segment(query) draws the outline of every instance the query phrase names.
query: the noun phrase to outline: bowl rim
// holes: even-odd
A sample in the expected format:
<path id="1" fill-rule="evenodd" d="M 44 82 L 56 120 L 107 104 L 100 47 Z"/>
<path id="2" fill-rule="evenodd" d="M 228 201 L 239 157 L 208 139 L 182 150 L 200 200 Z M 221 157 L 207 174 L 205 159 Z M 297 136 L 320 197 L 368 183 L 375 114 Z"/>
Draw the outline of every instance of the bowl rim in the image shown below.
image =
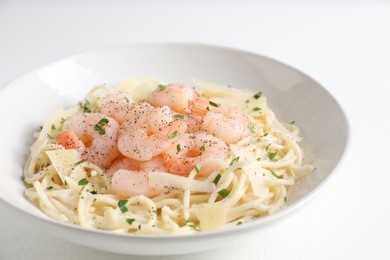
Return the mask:
<path id="1" fill-rule="evenodd" d="M 351 135 L 349 122 L 345 111 L 336 97 L 331 94 L 324 86 L 305 73 L 298 69 L 285 63 L 256 52 L 233 47 L 212 44 L 183 42 L 147 42 L 145 43 L 128 43 L 105 46 L 78 52 L 70 55 L 66 55 L 51 60 L 29 69 L 17 75 L 0 87 L 0 95 L 23 76 L 40 71 L 44 68 L 54 64 L 86 55 L 123 48 L 137 48 L 146 47 L 150 48 L 163 47 L 168 47 L 205 48 L 245 54 L 270 61 L 291 70 L 298 72 L 306 78 L 317 84 L 334 102 L 340 112 L 345 124 L 345 145 L 342 150 L 340 157 L 328 175 L 319 183 L 317 187 L 306 194 L 293 203 L 285 207 L 272 214 L 257 218 L 240 225 L 232 227 L 222 228 L 216 230 L 199 232 L 187 235 L 151 235 L 127 233 L 118 233 L 107 230 L 101 230 L 83 227 L 78 225 L 59 222 L 52 219 L 47 216 L 42 217 L 31 213 L 9 202 L 0 195 L 0 202 L 10 208 L 25 216 L 31 217 L 36 221 L 54 226 L 60 228 L 70 229 L 74 231 L 107 236 L 113 236 L 118 238 L 144 240 L 174 240 L 172 241 L 185 239 L 198 240 L 206 238 L 213 238 L 223 235 L 229 235 L 255 232 L 267 226 L 266 223 L 270 224 L 279 221 L 311 202 L 316 195 L 334 178 L 336 172 L 345 161 L 346 156 L 349 152 Z"/>

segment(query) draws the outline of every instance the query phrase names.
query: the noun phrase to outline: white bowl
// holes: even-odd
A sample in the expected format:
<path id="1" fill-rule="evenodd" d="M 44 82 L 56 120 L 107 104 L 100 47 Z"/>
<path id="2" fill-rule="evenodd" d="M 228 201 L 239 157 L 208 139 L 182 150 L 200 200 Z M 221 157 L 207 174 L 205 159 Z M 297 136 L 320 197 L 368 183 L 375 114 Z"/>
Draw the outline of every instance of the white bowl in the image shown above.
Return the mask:
<path id="1" fill-rule="evenodd" d="M 2 122 L 0 156 L 1 160 L 0 171 L 2 179 L 0 183 L 0 201 L 17 216 L 53 235 L 85 246 L 118 253 L 146 255 L 161 255 L 191 253 L 226 246 L 283 219 L 311 200 L 329 178 L 340 160 L 346 148 L 348 136 L 348 125 L 344 113 L 333 97 L 319 84 L 303 73 L 279 62 L 254 53 L 222 47 L 193 44 L 142 44 L 111 47 L 79 54 L 35 68 L 19 77 L 0 90 L 0 117 Z M 190 83 L 193 77 L 208 81 L 260 91 L 267 97 L 270 106 L 281 120 L 288 122 L 294 120 L 301 129 L 304 140 L 303 145 L 307 155 L 306 159 L 316 166 L 316 171 L 299 182 L 295 189 L 290 191 L 288 205 L 276 213 L 233 228 L 196 234 L 189 236 L 171 236 L 157 237 L 116 233 L 86 229 L 75 225 L 63 224 L 50 219 L 28 201 L 23 195 L 25 188 L 20 178 L 26 158 L 29 152 L 28 148 L 33 142 L 32 134 L 42 123 L 49 114 L 58 108 L 73 106 L 84 96 L 91 87 L 102 83 L 115 84 L 129 78 L 135 78 L 147 75 L 165 82 L 179 82 Z"/>

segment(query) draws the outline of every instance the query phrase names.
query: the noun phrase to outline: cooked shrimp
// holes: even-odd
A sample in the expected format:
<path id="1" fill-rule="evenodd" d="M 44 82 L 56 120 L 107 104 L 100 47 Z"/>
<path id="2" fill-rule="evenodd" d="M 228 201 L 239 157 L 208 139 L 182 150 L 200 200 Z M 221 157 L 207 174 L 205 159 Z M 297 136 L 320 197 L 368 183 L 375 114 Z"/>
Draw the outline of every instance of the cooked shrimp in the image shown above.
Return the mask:
<path id="1" fill-rule="evenodd" d="M 106 172 L 107 176 L 112 177 L 112 183 L 111 188 L 112 192 L 119 195 L 128 197 L 136 195 L 144 195 L 150 197 L 154 196 L 164 191 L 164 187 L 156 186 L 151 186 L 148 182 L 148 173 L 156 171 L 166 171 L 166 170 L 163 164 L 163 160 L 159 155 L 146 162 L 142 162 L 127 158 L 115 160 L 111 166 Z"/>
<path id="2" fill-rule="evenodd" d="M 190 114 L 181 115 L 179 114 L 174 117 L 181 117 L 187 125 L 187 132 L 197 132 L 201 131 L 202 127 L 203 120 L 203 116 L 194 113 L 190 113 Z"/>
<path id="3" fill-rule="evenodd" d="M 81 154 L 82 158 L 101 167 L 106 167 L 118 156 L 119 152 L 117 148 L 117 139 L 119 126 L 116 120 L 99 113 L 81 113 L 73 116 L 66 121 L 65 129 L 69 129 L 61 133 L 57 138 L 57 142 L 66 149 L 77 149 Z"/>
<path id="4" fill-rule="evenodd" d="M 172 113 L 168 107 L 162 107 L 149 110 L 141 117 L 137 117 L 131 118 L 123 123 L 120 129 L 118 143 L 118 147 L 121 153 L 127 157 L 141 161 L 146 161 L 168 149 L 172 145 L 186 132 L 187 127 L 184 121 L 180 119 L 173 120 Z"/>
<path id="5" fill-rule="evenodd" d="M 223 140 L 228 144 L 232 144 L 237 142 L 249 133 L 247 125 L 247 119 L 239 110 L 224 104 L 221 104 L 217 107 L 213 107 L 213 109 L 207 112 L 203 119 L 202 128 L 207 132 L 214 135 L 219 138 Z"/>
<path id="6" fill-rule="evenodd" d="M 162 89 L 156 90 L 150 95 L 149 101 L 152 105 L 157 107 L 160 106 L 166 106 L 170 107 L 174 111 L 180 113 L 187 113 L 194 112 L 198 107 L 196 104 L 203 104 L 206 98 L 202 96 L 194 90 L 194 88 L 187 86 L 183 84 L 171 84 Z M 202 105 L 202 111 L 205 106 Z"/>
<path id="7" fill-rule="evenodd" d="M 183 137 L 177 144 L 166 151 L 165 155 L 167 158 L 165 165 L 170 173 L 187 176 L 198 162 L 206 158 L 226 159 L 228 155 L 228 149 L 224 141 L 210 134 L 204 133 L 186 133 Z M 198 174 L 205 176 L 211 173 L 213 169 L 206 169 Z"/>
<path id="8" fill-rule="evenodd" d="M 164 186 L 157 185 L 155 186 L 151 186 L 148 181 L 148 173 L 144 171 L 135 171 L 120 169 L 114 174 L 112 178 L 111 191 L 119 196 L 128 197 L 139 195 L 143 195 L 149 197 L 153 197 L 160 194 L 164 191 Z"/>
<path id="9" fill-rule="evenodd" d="M 112 177 L 118 170 L 122 169 L 136 171 L 144 171 L 148 172 L 161 171 L 166 171 L 163 158 L 161 156 L 157 156 L 150 159 L 152 160 L 146 161 L 138 161 L 130 158 L 126 158 L 116 159 L 107 170 L 105 174 L 109 177 Z"/>
<path id="10" fill-rule="evenodd" d="M 150 104 L 144 103 L 143 102 L 141 106 L 134 104 L 133 100 L 129 94 L 124 92 L 121 92 L 105 97 L 102 102 L 101 108 L 101 112 L 106 115 L 115 119 L 120 124 L 121 124 L 128 119 L 132 117 L 134 113 L 139 113 L 140 108 L 143 111 L 147 110 L 147 106 L 151 108 Z"/>

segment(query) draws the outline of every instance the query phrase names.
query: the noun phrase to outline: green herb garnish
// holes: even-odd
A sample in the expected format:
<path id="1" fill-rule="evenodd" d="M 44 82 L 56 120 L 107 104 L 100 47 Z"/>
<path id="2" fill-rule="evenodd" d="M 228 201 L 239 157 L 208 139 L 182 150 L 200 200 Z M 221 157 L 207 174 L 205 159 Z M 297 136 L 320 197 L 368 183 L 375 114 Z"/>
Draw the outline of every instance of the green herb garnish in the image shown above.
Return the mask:
<path id="1" fill-rule="evenodd" d="M 203 145 L 198 149 L 201 151 L 205 151 L 205 145 Z"/>
<path id="2" fill-rule="evenodd" d="M 177 144 L 176 147 L 177 152 L 178 154 L 181 150 L 180 144 Z"/>
<path id="3" fill-rule="evenodd" d="M 82 179 L 78 182 L 79 187 L 80 186 L 84 186 L 88 184 L 89 182 L 86 178 L 84 178 Z"/>
<path id="4" fill-rule="evenodd" d="M 47 138 L 50 140 L 54 140 L 54 138 L 48 134 L 47 133 Z"/>
<path id="5" fill-rule="evenodd" d="M 258 99 L 262 96 L 262 92 L 260 92 L 256 93 L 253 97 L 253 98 Z"/>
<path id="6" fill-rule="evenodd" d="M 246 100 L 245 102 L 246 104 L 249 103 L 249 100 Z"/>
<path id="7" fill-rule="evenodd" d="M 141 226 L 142 227 L 140 223 L 138 226 L 138 230 L 141 230 Z"/>
<path id="8" fill-rule="evenodd" d="M 61 124 L 65 124 L 63 123 L 67 120 L 65 118 L 61 117 Z"/>
<path id="9" fill-rule="evenodd" d="M 75 166 L 79 165 L 84 162 L 85 162 L 85 160 L 81 160 L 79 161 L 74 164 Z"/>
<path id="10" fill-rule="evenodd" d="M 53 186 L 49 186 L 45 189 L 50 190 L 54 187 Z"/>
<path id="11" fill-rule="evenodd" d="M 130 102 L 128 98 L 126 97 L 124 97 L 125 100 L 128 104 Z"/>
<path id="12" fill-rule="evenodd" d="M 219 107 L 220 105 L 212 101 L 209 101 L 209 103 L 210 105 L 215 107 Z"/>
<path id="13" fill-rule="evenodd" d="M 273 176 L 279 179 L 283 178 L 282 177 L 277 175 L 272 169 L 271 171 L 270 171 Z"/>
<path id="14" fill-rule="evenodd" d="M 218 192 L 218 193 L 221 197 L 225 198 L 226 197 L 230 194 L 230 191 L 226 189 L 223 189 Z"/>
<path id="15" fill-rule="evenodd" d="M 158 87 L 160 91 L 165 90 L 166 86 L 162 84 L 159 84 Z"/>
<path id="16" fill-rule="evenodd" d="M 169 133 L 168 136 L 168 138 L 171 138 L 169 139 L 174 138 L 180 135 L 180 134 L 177 130 L 172 133 Z"/>
<path id="17" fill-rule="evenodd" d="M 126 221 L 130 226 L 135 220 L 136 219 L 127 218 L 126 217 Z"/>
<path id="18" fill-rule="evenodd" d="M 199 172 L 199 168 L 198 170 L 197 166 L 194 166 L 194 168 L 197 174 Z"/>
<path id="19" fill-rule="evenodd" d="M 176 118 L 178 118 L 183 119 L 184 117 L 185 116 L 181 114 L 177 114 L 173 116 Z"/>
<path id="20" fill-rule="evenodd" d="M 253 133 L 254 133 L 253 123 L 249 122 L 248 122 L 247 126 L 249 130 Z"/>
<path id="21" fill-rule="evenodd" d="M 271 153 L 273 152 L 268 152 L 267 155 L 270 160 L 273 160 L 277 154 L 277 152 Z"/>
<path id="22" fill-rule="evenodd" d="M 197 138 L 195 137 L 197 136 L 188 136 L 188 138 L 193 139 Z"/>
<path id="23" fill-rule="evenodd" d="M 92 191 L 89 193 L 93 194 L 97 194 L 97 191 Z"/>
<path id="24" fill-rule="evenodd" d="M 118 205 L 122 213 L 128 212 L 128 208 L 126 206 L 126 202 L 127 204 L 128 200 L 119 200 L 118 203 Z"/>
<path id="25" fill-rule="evenodd" d="M 106 125 L 110 122 L 109 121 L 107 118 L 103 118 L 95 125 L 94 126 L 94 131 L 98 132 L 101 135 L 107 134 L 106 133 L 105 129 L 102 128 L 102 126 Z"/>
<path id="26" fill-rule="evenodd" d="M 52 130 L 55 130 L 56 128 L 54 124 L 52 124 L 51 127 Z"/>
<path id="27" fill-rule="evenodd" d="M 234 163 L 239 161 L 240 157 L 238 157 L 240 156 L 236 157 L 230 162 L 229 166 L 233 165 Z"/>
<path id="28" fill-rule="evenodd" d="M 254 112 L 260 111 L 262 109 L 258 107 L 255 107 L 251 110 Z"/>
<path id="29" fill-rule="evenodd" d="M 109 122 L 110 121 L 106 118 L 102 118 L 98 123 L 98 125 L 103 126 L 108 124 Z"/>
<path id="30" fill-rule="evenodd" d="M 94 124 L 94 131 L 98 132 L 101 136 L 102 135 L 106 134 L 105 128 L 104 130 L 101 126 L 100 127 L 97 123 L 95 126 Z"/>
<path id="31" fill-rule="evenodd" d="M 91 113 L 91 110 L 88 106 L 90 103 L 86 98 L 84 103 L 80 102 L 79 101 L 79 106 L 83 111 L 85 113 Z"/>
<path id="32" fill-rule="evenodd" d="M 197 227 L 196 226 L 195 222 L 193 221 L 188 221 L 187 224 L 187 226 L 192 228 L 193 229 L 197 231 L 199 231 Z"/>
<path id="33" fill-rule="evenodd" d="M 236 223 L 238 224 L 236 225 L 240 225 L 244 223 L 240 221 Z"/>
<path id="34" fill-rule="evenodd" d="M 213 182 L 216 186 L 219 181 L 221 177 L 221 176 L 222 175 L 218 174 L 213 181 Z"/>

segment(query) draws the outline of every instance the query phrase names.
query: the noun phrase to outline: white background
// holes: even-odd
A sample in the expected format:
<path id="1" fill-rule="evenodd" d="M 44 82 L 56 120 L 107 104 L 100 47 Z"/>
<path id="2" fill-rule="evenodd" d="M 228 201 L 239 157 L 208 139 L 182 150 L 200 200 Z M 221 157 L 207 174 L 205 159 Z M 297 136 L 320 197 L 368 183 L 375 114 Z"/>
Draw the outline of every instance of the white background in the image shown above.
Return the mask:
<path id="1" fill-rule="evenodd" d="M 49 236 L 34 227 L 20 221 L 0 206 L 0 259 L 225 259 L 390 259 L 390 164 L 389 160 L 390 104 L 390 5 L 385 2 L 363 1 L 322 2 L 300 1 L 296 2 L 278 1 L 271 3 L 245 0 L 237 1 L 182 1 L 84 1 L 80 3 L 73 1 L 9 2 L 0 0 L 0 86 L 4 85 L 13 78 L 31 68 L 51 60 L 93 48 L 124 43 L 155 42 L 197 42 L 236 47 L 264 54 L 289 64 L 307 73 L 324 85 L 339 101 L 347 113 L 351 128 L 351 142 L 349 151 L 330 184 L 306 207 L 295 215 L 281 223 L 259 232 L 255 238 L 238 242 L 233 246 L 213 251 L 183 256 L 145 258 L 112 254 L 86 248 Z"/>

